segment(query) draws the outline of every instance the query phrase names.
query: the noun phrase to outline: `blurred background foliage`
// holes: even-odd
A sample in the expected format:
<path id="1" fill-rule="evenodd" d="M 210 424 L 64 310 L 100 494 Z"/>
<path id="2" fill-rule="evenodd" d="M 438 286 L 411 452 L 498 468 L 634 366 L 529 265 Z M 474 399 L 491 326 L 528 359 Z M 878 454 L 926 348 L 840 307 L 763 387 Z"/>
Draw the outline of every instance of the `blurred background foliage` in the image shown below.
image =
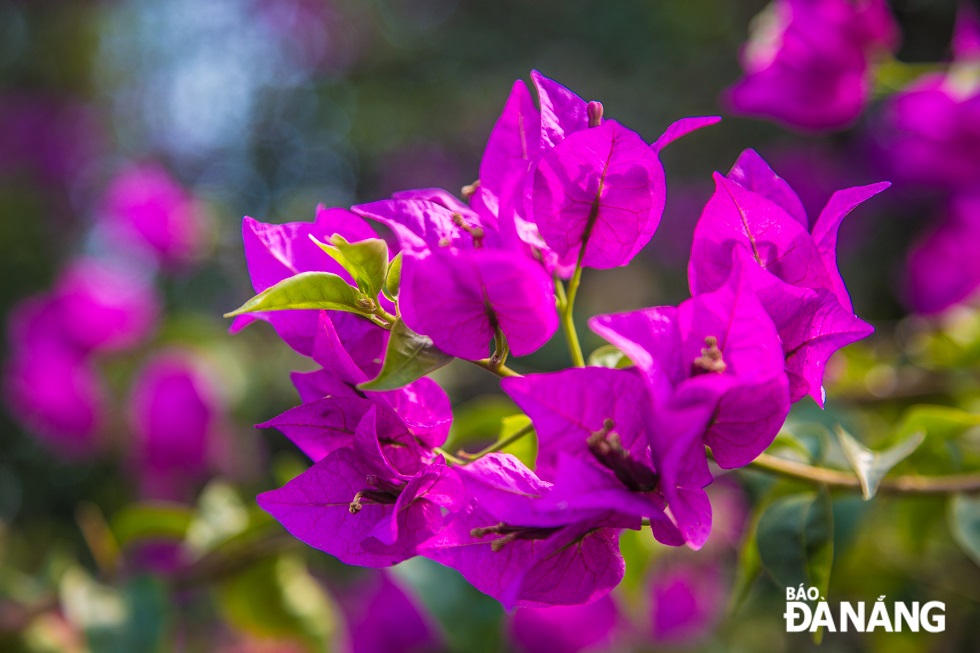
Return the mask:
<path id="1" fill-rule="evenodd" d="M 664 154 L 669 190 L 665 218 L 647 251 L 628 268 L 586 274 L 577 311 L 588 352 L 603 344 L 583 327 L 587 315 L 678 302 L 687 296 L 685 271 L 692 228 L 711 190 L 711 171 L 728 169 L 742 149 L 753 146 L 798 190 L 812 219 L 834 189 L 882 179 L 866 137 L 873 109 L 850 131 L 823 137 L 795 134 L 772 124 L 724 115 L 718 93 L 740 76 L 737 54 L 764 0 L 620 0 L 616 2 L 484 0 L 4 0 L 0 6 L 0 309 L 6 318 L 26 298 L 46 292 L 79 255 L 122 261 L 155 286 L 163 307 L 155 333 L 136 346 L 94 355 L 108 400 L 106 423 L 86 456 L 67 455 L 0 408 L 0 650 L 24 652 L 423 650 L 492 651 L 534 647 L 534 623 L 504 612 L 450 571 L 422 559 L 403 564 L 389 574 L 349 568 L 290 539 L 254 505 L 254 495 L 297 475 L 306 462 L 278 433 L 250 428 L 297 403 L 287 372 L 307 366 L 261 324 L 231 338 L 220 316 L 250 295 L 239 233 L 241 215 L 271 222 L 311 220 L 317 203 L 343 207 L 409 188 L 435 186 L 455 191 L 474 180 L 483 146 L 513 81 L 536 67 L 652 140 L 677 117 L 722 113 L 723 124 L 690 137 Z M 847 468 L 833 429 L 839 424 L 867 445 L 880 450 L 923 430 L 927 441 L 895 471 L 936 474 L 980 469 L 980 312 L 961 306 L 932 319 L 907 315 L 898 275 L 910 242 L 931 218 L 929 194 L 898 187 L 848 219 L 841 237 L 841 265 L 859 315 L 876 325 L 877 335 L 834 358 L 827 411 L 802 401 L 772 451 L 797 459 Z M 784 633 L 782 570 L 758 556 L 771 530 L 755 528 L 767 507 L 814 489 L 755 471 L 725 476 L 716 486 L 716 531 L 704 552 L 667 551 L 645 533 L 624 533 L 627 579 L 615 593 L 613 641 L 586 642 L 596 650 L 800 651 L 815 646 L 808 635 Z M 943 600 L 947 606 L 946 633 L 826 634 L 823 651 L 980 651 L 980 509 L 975 498 L 884 496 L 866 504 L 854 491 L 839 491 L 827 505 L 832 600 Z M 128 404 L 134 377 L 155 352 L 186 350 L 207 370 L 223 425 L 203 473 L 186 479 L 193 489 L 161 499 L 140 489 L 141 464 Z M 105 220 L 107 190 L 127 165 L 159 164 L 197 203 L 202 226 L 192 259 L 174 267 L 149 263 L 139 250 L 113 244 Z M 459 406 L 450 448 L 480 446 L 498 437 L 502 419 L 516 412 L 488 377 L 454 364 L 436 376 Z M 904 32 L 899 60 L 925 63 L 946 61 L 955 10 L 952 0 L 896 0 L 890 4 Z M 568 365 L 558 338 L 516 368 L 543 371 Z M 583 612 L 578 624 L 602 618 Z"/>

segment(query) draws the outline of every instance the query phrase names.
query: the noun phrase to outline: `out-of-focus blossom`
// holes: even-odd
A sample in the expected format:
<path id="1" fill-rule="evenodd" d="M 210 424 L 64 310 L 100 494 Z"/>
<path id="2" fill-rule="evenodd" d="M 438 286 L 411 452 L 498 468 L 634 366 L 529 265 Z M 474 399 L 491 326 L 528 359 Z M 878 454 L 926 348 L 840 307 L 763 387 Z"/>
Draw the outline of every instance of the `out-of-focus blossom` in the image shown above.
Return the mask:
<path id="1" fill-rule="evenodd" d="M 205 213 L 202 205 L 196 200 L 163 168 L 157 164 L 147 163 L 128 167 L 115 177 L 105 194 L 102 209 L 108 232 L 122 244 L 136 246 L 150 253 L 165 267 L 172 269 L 186 266 L 200 254 L 206 239 Z"/>
<path id="2" fill-rule="evenodd" d="M 369 571 L 352 587 L 341 590 L 335 594 L 346 619 L 348 636 L 348 653 L 423 653 L 442 649 L 441 637 L 430 615 L 384 571 Z"/>
<path id="3" fill-rule="evenodd" d="M 28 174 L 41 183 L 68 186 L 85 174 L 87 166 L 97 159 L 102 150 L 104 135 L 93 111 L 84 106 L 44 95 L 12 94 L 0 97 L 0 175 Z"/>
<path id="4" fill-rule="evenodd" d="M 82 351 L 118 351 L 128 349 L 145 342 L 156 328 L 160 310 L 158 298 L 152 286 L 145 280 L 127 270 L 92 259 L 82 259 L 69 266 L 61 275 L 52 293 L 58 305 L 56 316 L 50 316 L 59 321 L 58 327 L 66 342 Z"/>
<path id="5" fill-rule="evenodd" d="M 726 92 L 726 100 L 735 112 L 772 119 L 798 129 L 819 131 L 844 128 L 857 118 L 868 100 L 872 86 L 872 63 L 880 53 L 895 51 L 899 32 L 884 0 L 775 0 L 755 19 L 749 40 L 741 52 L 741 61 L 745 76 Z"/>
<path id="6" fill-rule="evenodd" d="M 97 435 L 105 420 L 106 401 L 101 379 L 85 358 L 51 341 L 15 353 L 4 372 L 4 380 L 6 400 L 11 412 L 22 424 L 46 443 L 54 452 L 67 458 L 73 458 L 91 453 L 98 447 Z"/>
<path id="7" fill-rule="evenodd" d="M 947 72 L 925 75 L 889 100 L 876 124 L 882 163 L 896 180 L 952 190 L 971 191 L 980 188 L 980 22 L 976 12 L 963 2 L 953 42 L 954 60 Z"/>
<path id="8" fill-rule="evenodd" d="M 223 410 L 222 400 L 213 382 L 193 359 L 190 352 L 171 350 L 156 355 L 141 371 L 135 379 L 129 408 L 131 426 L 135 435 L 132 454 L 135 460 L 143 495 L 149 498 L 175 500 L 189 498 L 209 467 L 209 453 L 216 450 L 222 436 Z"/>
<path id="9" fill-rule="evenodd" d="M 276 39 L 281 41 L 281 48 L 289 55 L 292 70 L 312 70 L 329 74 L 343 73 L 356 59 L 367 42 L 364 26 L 359 24 L 352 12 L 346 12 L 336 6 L 332 0 L 255 0 L 254 5 L 255 14 Z"/>
<path id="10" fill-rule="evenodd" d="M 576 653 L 589 650 L 601 651 L 606 650 L 612 645 L 621 619 L 615 602 L 609 594 L 587 605 L 558 606 L 543 608 L 518 608 L 509 621 L 509 637 L 518 650 L 524 653 Z"/>
<path id="11" fill-rule="evenodd" d="M 726 589 L 722 577 L 721 564 L 700 561 L 696 564 L 692 562 L 667 560 L 665 565 L 655 571 L 650 582 L 650 635 L 655 643 L 665 645 L 692 645 L 708 636 L 721 617 L 724 606 Z"/>
<path id="12" fill-rule="evenodd" d="M 947 214 L 936 228 L 919 240 L 909 252 L 907 263 L 906 293 L 908 302 L 915 311 L 926 314 L 936 313 L 973 296 L 980 287 L 980 238 L 980 193 L 968 196 L 955 197 L 950 203 Z"/>

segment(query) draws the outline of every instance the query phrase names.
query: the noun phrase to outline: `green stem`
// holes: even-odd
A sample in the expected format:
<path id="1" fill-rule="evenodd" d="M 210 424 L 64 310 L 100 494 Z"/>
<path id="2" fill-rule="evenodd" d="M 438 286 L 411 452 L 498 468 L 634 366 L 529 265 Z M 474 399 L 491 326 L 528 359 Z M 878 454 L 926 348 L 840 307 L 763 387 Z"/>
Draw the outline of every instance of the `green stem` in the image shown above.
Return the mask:
<path id="1" fill-rule="evenodd" d="M 445 457 L 445 459 L 455 465 L 462 465 L 466 464 L 466 461 L 458 457 L 453 455 L 441 448 L 437 447 L 438 448 L 433 449 L 439 454 Z"/>
<path id="2" fill-rule="evenodd" d="M 529 424 L 515 433 L 500 440 L 480 451 L 474 454 L 468 454 L 464 452 L 460 452 L 461 456 L 466 459 L 462 464 L 469 464 L 489 454 L 498 452 L 534 431 L 533 425 Z"/>
<path id="3" fill-rule="evenodd" d="M 787 478 L 809 482 L 835 488 L 861 491 L 861 485 L 857 476 L 850 472 L 815 466 L 786 459 L 767 454 L 761 454 L 753 462 L 749 463 L 750 467 Z M 962 492 L 980 492 L 980 472 L 937 476 L 906 475 L 884 479 L 877 490 L 882 493 L 903 494 L 948 494 Z"/>
<path id="4" fill-rule="evenodd" d="M 482 359 L 480 360 L 469 360 L 468 362 L 484 369 L 503 378 L 510 377 L 520 377 L 522 375 L 503 364 L 494 365 L 491 359 Z"/>
<path id="5" fill-rule="evenodd" d="M 509 349 L 506 338 L 499 325 L 494 319 L 494 337 L 495 349 L 493 354 L 489 360 L 490 365 L 497 369 L 503 367 L 509 353 Z"/>
<path id="6" fill-rule="evenodd" d="M 564 288 L 559 281 L 556 285 L 561 323 L 568 345 L 573 365 L 577 367 L 585 367 L 585 362 L 582 350 L 574 322 L 574 304 L 582 276 L 581 255 L 580 255 L 572 277 L 569 281 L 568 290 L 566 296 Z"/>

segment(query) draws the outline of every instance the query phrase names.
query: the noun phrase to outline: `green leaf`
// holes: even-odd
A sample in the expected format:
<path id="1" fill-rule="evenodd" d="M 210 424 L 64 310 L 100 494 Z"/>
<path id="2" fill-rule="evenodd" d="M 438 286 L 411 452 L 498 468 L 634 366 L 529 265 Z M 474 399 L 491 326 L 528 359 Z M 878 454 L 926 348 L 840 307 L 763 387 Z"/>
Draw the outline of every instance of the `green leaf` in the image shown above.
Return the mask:
<path id="1" fill-rule="evenodd" d="M 866 501 L 874 497 L 882 479 L 893 467 L 913 453 L 922 443 L 925 435 L 921 431 L 913 433 L 896 445 L 883 451 L 877 452 L 870 450 L 855 439 L 838 425 L 837 433 L 843 452 L 848 461 L 860 480 L 863 496 Z"/>
<path id="2" fill-rule="evenodd" d="M 376 378 L 358 385 L 357 389 L 377 391 L 398 389 L 450 363 L 454 358 L 435 347 L 429 337 L 414 333 L 399 317 L 392 326 L 381 371 Z"/>
<path id="3" fill-rule="evenodd" d="M 303 562 L 291 555 L 264 559 L 252 564 L 220 584 L 217 589 L 218 603 L 225 618 L 238 629 L 258 637 L 277 638 L 285 637 L 304 644 L 308 651 L 328 651 L 336 623 L 332 602 L 321 586 L 309 573 Z"/>
<path id="4" fill-rule="evenodd" d="M 949 440 L 960 436 L 963 432 L 972 427 L 980 426 L 980 414 L 972 413 L 956 408 L 946 406 L 922 404 L 910 407 L 904 414 L 897 431 L 898 437 L 907 437 L 919 432 L 927 434 L 930 440 Z"/>
<path id="5" fill-rule="evenodd" d="M 388 265 L 388 248 L 383 240 L 374 238 L 350 243 L 341 234 L 333 234 L 329 240 L 329 244 L 321 242 L 311 235 L 311 239 L 346 270 L 356 282 L 359 289 L 371 299 L 376 299 L 385 283 Z"/>
<path id="6" fill-rule="evenodd" d="M 362 296 L 340 276 L 324 272 L 303 272 L 283 280 L 249 300 L 239 308 L 223 316 L 227 318 L 254 312 L 303 309 L 336 310 L 357 313 L 367 316 L 371 314 L 370 300 Z"/>
<path id="7" fill-rule="evenodd" d="M 479 446 L 489 445 L 497 439 L 502 420 L 520 410 L 508 397 L 497 394 L 480 396 L 466 402 L 455 408 L 450 433 L 444 448 L 454 452 L 460 449 L 468 449 L 475 450 Z"/>
<path id="8" fill-rule="evenodd" d="M 730 614 L 736 613 L 746 600 L 762 568 L 757 542 L 757 534 L 759 515 L 755 514 L 752 519 L 739 549 L 737 558 L 734 584 L 729 601 L 728 610 Z"/>
<path id="9" fill-rule="evenodd" d="M 92 653 L 128 653 L 135 651 L 154 653 L 162 650 L 169 613 L 169 603 L 164 587 L 159 580 L 143 576 L 133 578 L 120 588 L 98 583 L 79 566 L 66 571 L 61 580 L 60 591 L 61 604 L 69 622 L 85 633 L 88 650 Z"/>
<path id="10" fill-rule="evenodd" d="M 538 448 L 537 434 L 532 430 L 500 451 L 514 455 L 530 469 L 534 469 Z M 530 426 L 531 422 L 530 418 L 523 414 L 506 416 L 501 421 L 498 441 L 503 440 Z"/>
<path id="11" fill-rule="evenodd" d="M 403 257 L 403 253 L 399 252 L 389 263 L 387 272 L 384 283 L 383 292 L 388 299 L 395 301 L 399 292 Z"/>
<path id="12" fill-rule="evenodd" d="M 193 515 L 190 509 L 183 504 L 166 502 L 147 502 L 128 505 L 121 510 L 112 521 L 112 530 L 116 540 L 122 549 L 135 542 L 147 539 L 158 539 L 183 540 L 192 521 Z"/>
<path id="13" fill-rule="evenodd" d="M 613 345 L 603 345 L 592 352 L 589 356 L 587 362 L 587 366 L 603 367 L 608 368 L 619 369 L 631 367 L 633 363 L 623 352 Z"/>
<path id="14" fill-rule="evenodd" d="M 822 596 L 826 596 L 833 558 L 833 521 L 831 500 L 826 492 L 789 495 L 776 500 L 765 510 L 759 519 L 756 537 L 760 562 L 777 584 L 784 588 L 792 586 L 796 588 L 800 585 L 818 588 Z"/>
<path id="15" fill-rule="evenodd" d="M 980 565 L 980 496 L 976 495 L 956 494 L 949 500 L 948 509 L 948 522 L 954 539 L 967 555 Z"/>

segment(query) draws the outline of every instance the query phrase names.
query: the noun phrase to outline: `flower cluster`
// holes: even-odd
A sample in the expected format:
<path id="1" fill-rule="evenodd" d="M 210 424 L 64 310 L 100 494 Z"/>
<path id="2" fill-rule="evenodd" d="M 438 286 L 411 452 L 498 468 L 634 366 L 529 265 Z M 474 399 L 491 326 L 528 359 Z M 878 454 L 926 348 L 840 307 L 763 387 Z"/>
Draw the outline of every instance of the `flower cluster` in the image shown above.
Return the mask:
<path id="1" fill-rule="evenodd" d="M 312 459 L 313 466 L 281 488 L 259 495 L 258 502 L 297 538 L 350 564 L 380 567 L 421 555 L 456 569 L 472 584 L 510 608 L 584 604 L 600 598 L 623 579 L 624 563 L 617 544 L 620 530 L 649 527 L 657 541 L 700 549 L 711 530 L 712 514 L 705 488 L 712 481 L 706 447 L 722 469 L 747 465 L 772 443 L 793 402 L 809 395 L 823 405 L 823 368 L 835 350 L 872 332 L 856 317 L 836 263 L 837 229 L 845 215 L 888 184 L 845 189 L 835 194 L 811 225 L 795 192 L 752 150 L 744 152 L 728 175 L 720 175 L 695 231 L 689 271 L 692 298 L 680 304 L 591 318 L 590 327 L 620 350 L 613 367 L 585 366 L 570 317 L 582 269 L 626 266 L 654 235 L 665 203 L 665 177 L 658 153 L 668 143 L 718 118 L 687 118 L 674 123 L 652 145 L 561 85 L 532 71 L 537 103 L 525 83 L 517 81 L 489 138 L 477 182 L 463 189 L 464 202 L 439 189 L 411 190 L 348 210 L 319 208 L 313 223 L 264 224 L 245 217 L 243 235 L 250 276 L 258 295 L 237 311 L 234 330 L 256 319 L 266 320 L 290 346 L 322 367 L 292 378 L 304 403 L 259 426 L 278 428 Z M 469 360 L 503 377 L 501 388 L 529 417 L 540 446 L 534 469 L 496 447 L 464 460 L 442 451 L 452 417 L 449 397 L 426 374 L 454 358 Z M 566 331 L 575 367 L 551 373 L 519 375 L 504 364 L 508 356 L 531 354 L 561 327 Z M 364 218 L 388 226 L 398 241 L 392 253 Z"/>

